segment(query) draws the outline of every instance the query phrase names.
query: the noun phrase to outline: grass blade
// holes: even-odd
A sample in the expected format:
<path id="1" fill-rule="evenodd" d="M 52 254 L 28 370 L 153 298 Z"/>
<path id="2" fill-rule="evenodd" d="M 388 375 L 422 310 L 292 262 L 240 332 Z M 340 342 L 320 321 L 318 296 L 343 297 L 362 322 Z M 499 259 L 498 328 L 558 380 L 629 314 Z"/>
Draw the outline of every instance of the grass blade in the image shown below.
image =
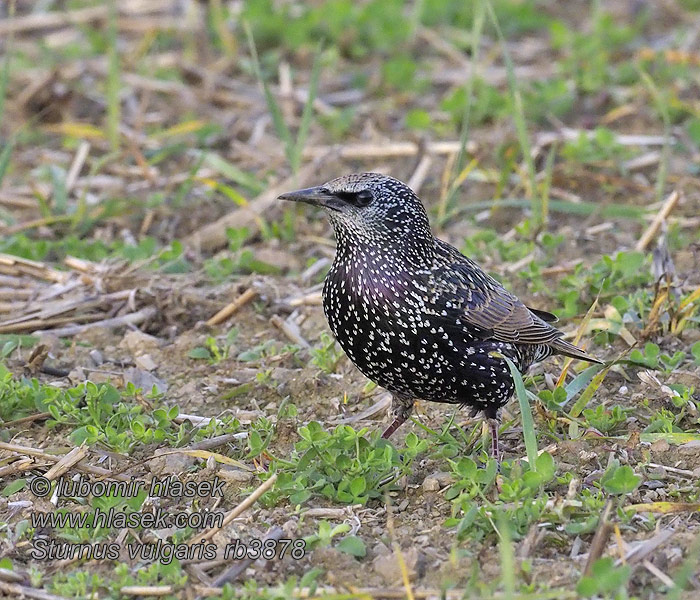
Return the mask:
<path id="1" fill-rule="evenodd" d="M 466 165 L 458 175 L 454 181 L 453 186 L 454 188 L 458 188 L 466 179 L 473 170 L 478 166 L 479 162 L 478 158 L 474 158 Z"/>
<path id="2" fill-rule="evenodd" d="M 60 123 L 46 126 L 46 131 L 57 133 L 72 137 L 89 139 L 95 139 L 100 140 L 106 137 L 103 131 L 97 127 L 88 123 L 73 121 L 67 121 Z"/>
<path id="3" fill-rule="evenodd" d="M 700 434 L 689 432 L 666 432 L 646 433 L 642 432 L 639 439 L 643 442 L 653 443 L 659 440 L 664 440 L 672 445 L 680 445 L 692 442 L 700 442 Z M 627 436 L 611 436 L 610 439 L 627 439 Z"/>
<path id="4" fill-rule="evenodd" d="M 611 367 L 606 365 L 602 370 L 595 375 L 590 383 L 583 392 L 572 408 L 569 414 L 570 417 L 575 418 L 579 417 L 585 408 L 595 392 L 599 388 Z"/>
<path id="5" fill-rule="evenodd" d="M 485 1 L 500 44 L 506 68 L 508 85 L 511 101 L 514 121 L 519 142 L 527 170 L 529 193 L 531 199 L 533 219 L 542 214 L 541 200 L 536 193 L 536 176 L 534 162 L 532 155 L 531 144 L 525 120 L 523 99 L 517 84 L 514 66 L 502 31 L 492 4 L 489 0 Z M 536 231 L 544 224 L 535 220 L 534 224 Z"/>
<path id="6" fill-rule="evenodd" d="M 171 137 L 180 136 L 191 133 L 197 132 L 207 126 L 209 122 L 202 119 L 191 119 L 179 123 L 175 125 L 154 133 L 149 136 L 153 140 Z"/>
<path id="7" fill-rule="evenodd" d="M 565 388 L 567 395 L 567 399 L 562 406 L 566 406 L 566 403 L 587 386 L 596 374 L 604 368 L 604 366 L 596 364 L 587 368 L 577 375 Z"/>
<path id="8" fill-rule="evenodd" d="M 177 207 L 182 207 L 185 198 L 191 190 L 194 184 L 196 176 L 205 160 L 206 155 L 200 155 L 197 161 L 190 169 L 187 177 L 177 188 L 173 202 L 173 205 Z"/>
<path id="9" fill-rule="evenodd" d="M 575 215 L 588 216 L 597 213 L 600 217 L 609 218 L 642 219 L 647 212 L 644 208 L 632 205 L 610 204 L 603 206 L 590 202 L 574 202 L 563 200 L 549 200 L 548 211 Z M 456 217 L 468 212 L 475 212 L 496 207 L 501 208 L 525 208 L 531 205 L 531 200 L 522 198 L 508 198 L 492 201 L 469 203 L 451 216 Z"/>
<path id="10" fill-rule="evenodd" d="M 503 596 L 504 600 L 511 600 L 515 599 L 516 587 L 515 575 L 516 571 L 515 557 L 512 542 L 512 538 L 509 524 L 503 511 L 498 513 L 499 550 L 501 567 L 501 577 L 503 584 Z"/>
<path id="11" fill-rule="evenodd" d="M 261 192 L 264 187 L 259 180 L 227 161 L 219 155 L 213 152 L 207 152 L 203 153 L 197 152 L 203 164 L 213 169 L 222 175 L 256 194 Z"/>
<path id="12" fill-rule="evenodd" d="M 112 149 L 115 150 L 119 148 L 119 127 L 121 115 L 120 113 L 121 109 L 119 96 L 120 90 L 120 69 L 119 56 L 117 46 L 117 6 L 115 0 L 111 0 L 110 7 L 107 31 L 107 39 L 108 69 L 106 87 L 107 117 L 107 133 Z"/>
<path id="13" fill-rule="evenodd" d="M 469 126 L 470 122 L 472 105 L 474 101 L 474 76 L 479 57 L 479 51 L 485 17 L 485 9 L 484 2 L 477 2 L 475 6 L 471 35 L 471 75 L 465 83 L 465 92 L 466 102 L 462 119 L 459 149 L 456 160 L 453 165 L 450 178 L 452 182 L 447 193 L 440 203 L 438 210 L 438 222 L 442 224 L 453 201 L 461 182 L 457 183 L 458 176 L 464 169 L 464 159 L 470 131 Z"/>
<path id="14" fill-rule="evenodd" d="M 529 465 L 532 470 L 536 470 L 536 461 L 538 454 L 537 441 L 534 426 L 534 422 L 526 390 L 520 372 L 513 362 L 507 357 L 503 356 L 509 367 L 515 386 L 516 394 L 520 407 L 524 438 Z"/>
<path id="15" fill-rule="evenodd" d="M 539 207 L 538 205 L 539 212 L 536 218 L 536 222 L 543 226 L 548 222 L 549 210 L 550 191 L 554 165 L 557 148 L 556 144 L 553 144 L 547 156 L 545 167 L 545 175 L 541 189 Z"/>
<path id="16" fill-rule="evenodd" d="M 8 84 L 9 80 L 10 64 L 12 53 L 12 47 L 14 38 L 14 34 L 11 32 L 7 37 L 5 41 L 5 58 L 0 76 L 0 125 L 2 125 L 4 116 L 4 111 Z M 15 16 L 16 10 L 15 2 L 10 2 L 7 11 L 6 17 L 12 18 Z"/>
<path id="17" fill-rule="evenodd" d="M 227 26 L 227 15 L 221 0 L 210 0 L 209 6 L 210 14 L 210 21 L 225 55 L 231 60 L 235 59 L 237 47 L 236 39 Z"/>
<path id="18" fill-rule="evenodd" d="M 302 152 L 307 139 L 310 127 L 314 101 L 317 95 L 321 66 L 322 43 L 319 45 L 315 55 L 310 76 L 309 87 L 307 100 L 303 110 L 296 142 L 294 146 L 293 159 L 290 161 L 294 174 L 300 169 Z"/>
<path id="19" fill-rule="evenodd" d="M 278 136 L 283 142 L 285 146 L 285 153 L 289 161 L 293 166 L 294 144 L 291 132 L 284 120 L 280 106 L 263 77 L 255 44 L 252 31 L 249 24 L 245 21 L 244 26 L 249 44 L 253 66 L 256 77 L 262 85 L 265 99 L 273 121 L 273 125 Z"/>
<path id="20" fill-rule="evenodd" d="M 66 172 L 55 165 L 48 167 L 52 185 L 52 194 L 53 214 L 60 215 L 65 215 L 67 210 L 67 204 L 68 196 L 66 186 Z"/>
<path id="21" fill-rule="evenodd" d="M 661 160 L 659 162 L 658 173 L 655 188 L 657 202 L 661 202 L 663 199 L 668 170 L 668 166 L 670 158 L 671 124 L 669 106 L 669 100 L 661 94 L 658 88 L 649 74 L 640 69 L 640 75 L 644 83 L 651 95 L 656 109 L 664 125 L 664 144 L 662 150 Z"/>
<path id="22" fill-rule="evenodd" d="M 236 190 L 229 186 L 213 179 L 208 178 L 194 177 L 195 180 L 206 185 L 212 189 L 224 195 L 235 204 L 238 206 L 247 206 L 248 202 L 246 198 L 237 192 Z"/>
<path id="23" fill-rule="evenodd" d="M 2 124 L 4 113 L 4 109 L 8 83 L 9 79 L 10 55 L 9 48 L 4 61 L 2 70 L 0 73 L 0 124 Z"/>
<path id="24" fill-rule="evenodd" d="M 594 313 L 598 306 L 600 291 L 597 297 L 589 308 L 579 326 L 573 341 L 574 345 L 578 346 L 580 340 L 585 330 L 586 331 Z M 570 357 L 566 359 L 559 378 L 556 384 L 557 387 L 561 386 L 564 382 L 569 369 L 574 359 Z M 567 401 L 570 397 L 567 394 Z"/>
<path id="25" fill-rule="evenodd" d="M 11 156 L 14 144 L 14 139 L 10 139 L 2 149 L 0 152 L 0 186 L 6 173 L 9 166 Z"/>

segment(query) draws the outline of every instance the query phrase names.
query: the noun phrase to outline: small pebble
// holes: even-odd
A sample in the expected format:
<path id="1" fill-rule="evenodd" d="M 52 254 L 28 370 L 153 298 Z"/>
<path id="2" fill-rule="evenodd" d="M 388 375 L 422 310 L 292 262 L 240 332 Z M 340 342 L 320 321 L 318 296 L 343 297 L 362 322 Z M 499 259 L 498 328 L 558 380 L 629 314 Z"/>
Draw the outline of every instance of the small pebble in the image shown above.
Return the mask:
<path id="1" fill-rule="evenodd" d="M 651 449 L 653 452 L 660 453 L 668 451 L 670 447 L 669 443 L 664 439 L 659 439 L 651 444 Z"/>
<path id="2" fill-rule="evenodd" d="M 422 486 L 424 491 L 428 492 L 432 492 L 440 490 L 440 485 L 437 479 L 433 476 L 427 476 L 424 480 Z"/>
<path id="3" fill-rule="evenodd" d="M 134 360 L 136 366 L 146 371 L 151 371 L 156 370 L 157 366 L 155 362 L 149 354 L 144 354 L 135 357 Z"/>
<path id="4" fill-rule="evenodd" d="M 452 477 L 450 473 L 442 471 L 438 471 L 426 477 L 423 482 L 423 491 L 436 491 L 449 484 L 452 482 Z"/>
<path id="5" fill-rule="evenodd" d="M 254 473 L 238 469 L 230 469 L 223 467 L 218 473 L 221 478 L 229 482 L 232 482 L 246 484 L 250 482 L 254 477 Z"/>
<path id="6" fill-rule="evenodd" d="M 103 356 L 99 350 L 95 349 L 94 349 L 89 352 L 89 355 L 92 361 L 95 366 L 99 366 L 103 364 L 104 360 Z"/>

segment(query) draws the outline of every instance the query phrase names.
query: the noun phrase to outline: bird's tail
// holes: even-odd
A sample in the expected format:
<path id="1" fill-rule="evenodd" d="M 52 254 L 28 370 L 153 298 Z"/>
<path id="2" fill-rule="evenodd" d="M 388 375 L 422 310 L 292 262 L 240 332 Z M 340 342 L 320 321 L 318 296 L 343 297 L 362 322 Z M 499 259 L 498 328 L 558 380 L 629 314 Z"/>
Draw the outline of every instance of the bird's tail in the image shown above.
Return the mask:
<path id="1" fill-rule="evenodd" d="M 581 360 L 587 361 L 593 363 L 604 364 L 604 362 L 588 354 L 574 345 L 560 338 L 557 338 L 548 344 L 552 349 L 556 353 Z"/>

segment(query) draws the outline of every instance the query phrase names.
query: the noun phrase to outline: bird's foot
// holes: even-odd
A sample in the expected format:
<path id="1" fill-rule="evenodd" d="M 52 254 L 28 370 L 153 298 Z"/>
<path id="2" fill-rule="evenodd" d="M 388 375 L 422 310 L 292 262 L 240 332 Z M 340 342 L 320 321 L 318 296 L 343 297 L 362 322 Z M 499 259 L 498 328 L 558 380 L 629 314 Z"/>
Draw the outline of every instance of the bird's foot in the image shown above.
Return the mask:
<path id="1" fill-rule="evenodd" d="M 384 439 L 388 439 L 410 416 L 413 410 L 414 400 L 394 395 L 392 397 L 392 404 L 389 413 L 393 419 L 391 423 L 383 432 L 381 436 Z"/>
<path id="2" fill-rule="evenodd" d="M 406 418 L 395 418 L 392 422 L 381 434 L 381 438 L 387 439 L 405 422 Z"/>
<path id="3" fill-rule="evenodd" d="M 499 440 L 498 429 L 499 423 L 497 419 L 492 418 L 488 418 L 487 422 L 489 426 L 491 435 L 491 457 L 494 458 L 500 465 L 500 457 Z"/>

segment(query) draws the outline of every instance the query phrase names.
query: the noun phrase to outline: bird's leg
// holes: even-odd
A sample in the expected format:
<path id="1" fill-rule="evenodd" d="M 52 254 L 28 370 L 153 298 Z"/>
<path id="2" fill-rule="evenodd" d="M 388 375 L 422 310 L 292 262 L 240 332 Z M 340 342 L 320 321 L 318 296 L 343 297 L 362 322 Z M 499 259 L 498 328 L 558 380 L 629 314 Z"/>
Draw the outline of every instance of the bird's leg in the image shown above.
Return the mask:
<path id="1" fill-rule="evenodd" d="M 488 418 L 487 421 L 490 429 L 491 435 L 491 456 L 495 459 L 500 463 L 499 441 L 498 432 L 498 428 L 499 424 L 497 419 L 493 418 Z"/>
<path id="2" fill-rule="evenodd" d="M 402 397 L 403 396 L 393 395 L 391 407 L 389 413 L 393 419 L 391 423 L 383 432 L 381 436 L 383 439 L 387 439 L 408 419 L 412 412 L 415 399 Z"/>

